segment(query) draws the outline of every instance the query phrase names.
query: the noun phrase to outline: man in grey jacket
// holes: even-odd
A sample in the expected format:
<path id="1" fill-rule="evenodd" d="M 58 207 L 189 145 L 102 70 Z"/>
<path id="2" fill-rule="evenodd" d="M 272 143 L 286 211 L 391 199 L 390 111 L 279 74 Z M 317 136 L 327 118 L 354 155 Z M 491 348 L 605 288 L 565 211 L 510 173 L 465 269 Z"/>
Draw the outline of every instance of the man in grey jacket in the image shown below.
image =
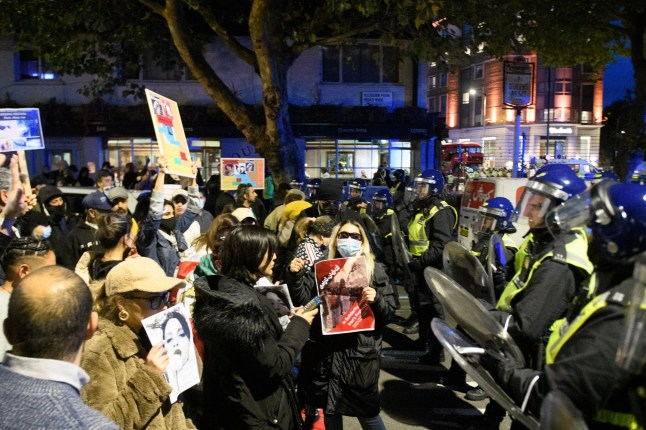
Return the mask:
<path id="1" fill-rule="evenodd" d="M 36 270 L 15 284 L 9 303 L 8 316 L 4 323 L 4 332 L 12 347 L 0 367 L 0 415 L 2 419 L 2 428 L 11 429 L 55 428 L 60 429 L 103 429 L 115 430 L 119 427 L 96 411 L 83 404 L 79 395 L 80 389 L 90 378 L 79 366 L 84 341 L 90 338 L 97 328 L 98 316 L 92 310 L 93 301 L 89 289 L 82 279 L 69 270 L 59 266 L 47 266 Z"/>

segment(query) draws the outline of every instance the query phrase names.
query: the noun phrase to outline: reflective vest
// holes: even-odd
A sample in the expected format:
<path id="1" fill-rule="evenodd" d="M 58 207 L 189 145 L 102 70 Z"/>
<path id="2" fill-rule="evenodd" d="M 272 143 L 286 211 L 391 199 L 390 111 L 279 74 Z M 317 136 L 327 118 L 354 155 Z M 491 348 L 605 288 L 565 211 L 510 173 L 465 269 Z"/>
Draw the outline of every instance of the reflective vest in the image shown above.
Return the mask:
<path id="1" fill-rule="evenodd" d="M 590 275 L 593 271 L 593 265 L 587 257 L 587 238 L 575 231 L 574 239 L 565 244 L 565 255 L 554 255 L 553 249 L 532 263 L 526 248 L 533 239 L 533 234 L 529 234 L 517 252 L 514 264 L 515 274 L 511 281 L 507 284 L 497 304 L 497 309 L 503 311 L 511 313 L 513 310 L 511 303 L 514 297 L 525 289 L 529 283 L 534 272 L 545 259 L 552 258 L 558 260 L 581 269 Z"/>
<path id="2" fill-rule="evenodd" d="M 424 210 L 419 210 L 408 224 L 409 250 L 413 256 L 420 256 L 428 249 L 430 244 L 426 231 L 426 225 L 439 211 L 444 209 L 449 208 L 453 211 L 455 218 L 453 229 L 455 229 L 457 225 L 457 210 L 444 201 L 440 201 L 440 207 L 436 206 L 431 207 L 428 211 Z"/>
<path id="3" fill-rule="evenodd" d="M 589 302 L 572 322 L 568 324 L 567 321 L 559 320 L 560 324 L 557 330 L 553 330 L 546 347 L 546 366 L 554 363 L 558 354 L 562 348 L 586 322 L 590 317 L 610 303 L 628 307 L 630 298 L 628 294 L 617 291 L 608 291 L 599 295 Z M 600 409 L 592 420 L 597 422 L 609 424 L 630 429 L 636 429 L 640 428 L 634 415 L 630 413 L 613 411 L 605 409 Z M 646 309 L 646 301 L 641 304 L 642 309 Z"/>

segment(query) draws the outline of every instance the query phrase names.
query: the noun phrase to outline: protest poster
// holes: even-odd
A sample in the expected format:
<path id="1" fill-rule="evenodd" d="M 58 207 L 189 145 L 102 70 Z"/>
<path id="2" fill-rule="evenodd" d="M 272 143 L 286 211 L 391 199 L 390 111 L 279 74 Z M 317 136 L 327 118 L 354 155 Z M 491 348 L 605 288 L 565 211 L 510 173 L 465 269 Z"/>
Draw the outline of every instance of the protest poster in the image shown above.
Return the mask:
<path id="1" fill-rule="evenodd" d="M 16 108 L 14 109 L 0 109 L 0 152 L 40 149 L 44 149 L 44 140 L 41 123 L 39 109 L 35 108 Z"/>
<path id="2" fill-rule="evenodd" d="M 248 183 L 257 189 L 263 189 L 265 186 L 265 158 L 221 158 L 221 190 L 236 190 L 238 185 Z"/>
<path id="3" fill-rule="evenodd" d="M 294 308 L 287 284 L 275 284 L 265 277 L 261 277 L 254 286 L 257 292 L 265 296 L 271 303 L 277 314 L 283 330 L 285 330 L 290 320 L 290 316 L 294 315 Z"/>
<path id="4" fill-rule="evenodd" d="M 194 177 L 191 165 L 192 162 L 177 103 L 174 101 L 147 89 L 145 89 L 146 96 L 150 111 L 157 141 L 160 151 L 166 158 L 168 162 L 168 169 L 167 173 L 192 178 Z"/>
<path id="5" fill-rule="evenodd" d="M 181 303 L 141 321 L 152 345 L 164 341 L 170 361 L 164 375 L 172 389 L 170 396 L 171 403 L 176 403 L 179 394 L 197 384 L 200 380 L 192 330 L 188 313 L 186 309 Z"/>
<path id="6" fill-rule="evenodd" d="M 315 273 L 321 305 L 320 311 L 323 335 L 329 335 L 362 331 L 374 330 L 375 326 L 374 314 L 368 303 L 361 300 L 363 288 L 368 286 L 368 279 L 365 256 L 324 260 L 315 264 Z"/>

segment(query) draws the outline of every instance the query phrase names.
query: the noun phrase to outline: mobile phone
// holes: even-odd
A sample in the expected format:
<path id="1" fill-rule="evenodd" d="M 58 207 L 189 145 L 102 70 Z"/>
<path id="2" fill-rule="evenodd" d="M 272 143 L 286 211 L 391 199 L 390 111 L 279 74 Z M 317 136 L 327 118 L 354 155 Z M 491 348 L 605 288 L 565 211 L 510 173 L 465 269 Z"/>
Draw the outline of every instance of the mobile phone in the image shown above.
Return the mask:
<path id="1" fill-rule="evenodd" d="M 316 296 L 305 305 L 303 307 L 302 311 L 304 312 L 308 312 L 313 310 L 318 306 L 320 305 L 321 301 L 321 299 L 317 296 Z"/>

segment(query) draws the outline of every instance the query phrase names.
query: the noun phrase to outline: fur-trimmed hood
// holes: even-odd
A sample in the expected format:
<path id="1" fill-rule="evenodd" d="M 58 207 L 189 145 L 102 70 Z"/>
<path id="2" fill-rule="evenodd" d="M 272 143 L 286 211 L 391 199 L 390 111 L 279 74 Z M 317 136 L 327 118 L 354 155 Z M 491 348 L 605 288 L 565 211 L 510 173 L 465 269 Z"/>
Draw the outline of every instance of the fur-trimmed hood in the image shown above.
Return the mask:
<path id="1" fill-rule="evenodd" d="M 194 322 L 199 336 L 204 343 L 223 348 L 255 353 L 263 349 L 263 341 L 269 334 L 270 329 L 258 295 L 253 288 L 228 277 L 209 276 L 195 281 L 196 301 L 194 309 Z M 208 282 L 197 282 L 203 280 L 208 280 Z"/>

